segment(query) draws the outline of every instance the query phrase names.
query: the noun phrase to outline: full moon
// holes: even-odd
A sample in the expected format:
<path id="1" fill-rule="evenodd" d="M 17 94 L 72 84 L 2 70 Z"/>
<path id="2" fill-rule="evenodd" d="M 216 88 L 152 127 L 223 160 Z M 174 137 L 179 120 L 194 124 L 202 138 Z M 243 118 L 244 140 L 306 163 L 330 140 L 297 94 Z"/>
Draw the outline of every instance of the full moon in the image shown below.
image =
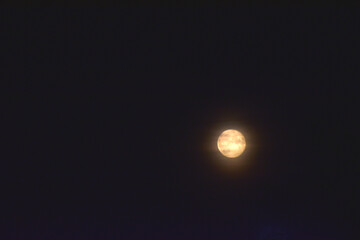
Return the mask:
<path id="1" fill-rule="evenodd" d="M 219 151 L 225 156 L 229 158 L 235 158 L 241 155 L 245 149 L 246 145 L 245 138 L 239 131 L 233 129 L 229 129 L 221 133 L 221 134 L 218 139 L 217 144 Z"/>

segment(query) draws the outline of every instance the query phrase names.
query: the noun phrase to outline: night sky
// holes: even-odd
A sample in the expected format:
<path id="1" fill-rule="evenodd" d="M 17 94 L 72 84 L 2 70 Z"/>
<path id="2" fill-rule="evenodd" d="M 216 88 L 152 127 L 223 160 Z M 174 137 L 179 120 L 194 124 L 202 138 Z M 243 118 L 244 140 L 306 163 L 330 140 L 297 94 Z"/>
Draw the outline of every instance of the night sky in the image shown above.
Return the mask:
<path id="1" fill-rule="evenodd" d="M 3 119 L 11 116 L 6 127 L 10 133 L 3 150 L 12 153 L 1 159 L 1 210 L 0 239 L 75 240 L 116 239 L 133 240 L 161 239 L 178 240 L 316 240 L 359 239 L 359 142 L 357 134 L 359 106 L 355 99 L 359 95 L 360 27 L 359 12 L 348 10 L 307 10 L 262 8 L 222 10 L 149 9 L 25 10 L 1 10 L 2 56 L 1 78 L 14 84 L 7 92 L 10 114 L 3 113 Z M 245 151 L 232 165 L 216 150 L 216 137 L 227 128 L 236 128 L 244 134 L 248 145 Z"/>

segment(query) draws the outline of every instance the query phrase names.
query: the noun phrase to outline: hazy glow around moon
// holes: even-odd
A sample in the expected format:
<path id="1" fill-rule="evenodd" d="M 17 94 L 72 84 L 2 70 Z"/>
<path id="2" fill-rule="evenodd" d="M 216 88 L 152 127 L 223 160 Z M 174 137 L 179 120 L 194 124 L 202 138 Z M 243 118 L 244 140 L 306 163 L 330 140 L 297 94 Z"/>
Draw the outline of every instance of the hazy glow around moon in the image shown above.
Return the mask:
<path id="1" fill-rule="evenodd" d="M 217 143 L 218 148 L 221 153 L 225 156 L 229 158 L 235 158 L 242 154 L 245 149 L 246 145 L 245 138 L 239 131 L 232 129 L 230 129 L 223 132 L 222 133 L 219 137 Z"/>

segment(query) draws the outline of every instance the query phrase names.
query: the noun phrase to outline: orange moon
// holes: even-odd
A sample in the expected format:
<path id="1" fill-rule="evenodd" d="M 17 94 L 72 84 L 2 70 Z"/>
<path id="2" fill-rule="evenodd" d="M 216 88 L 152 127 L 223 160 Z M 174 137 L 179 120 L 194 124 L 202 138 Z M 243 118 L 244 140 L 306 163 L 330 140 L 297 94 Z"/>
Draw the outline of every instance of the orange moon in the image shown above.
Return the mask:
<path id="1" fill-rule="evenodd" d="M 235 158 L 239 156 L 244 152 L 246 145 L 245 138 L 242 133 L 238 131 L 233 129 L 229 129 L 221 133 L 219 137 L 217 142 L 217 146 L 220 152 L 226 157 L 231 158 Z"/>

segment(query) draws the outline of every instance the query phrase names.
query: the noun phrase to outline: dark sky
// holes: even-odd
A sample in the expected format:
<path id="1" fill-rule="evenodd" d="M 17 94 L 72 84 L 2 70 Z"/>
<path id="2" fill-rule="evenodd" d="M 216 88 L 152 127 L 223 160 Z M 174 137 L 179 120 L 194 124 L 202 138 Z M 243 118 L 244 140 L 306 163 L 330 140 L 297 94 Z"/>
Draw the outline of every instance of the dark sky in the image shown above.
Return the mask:
<path id="1" fill-rule="evenodd" d="M 357 131 L 359 106 L 355 100 L 359 93 L 360 27 L 359 12 L 346 10 L 265 9 L 201 10 L 125 10 L 88 9 L 84 10 L 3 10 L 1 15 L 2 29 L 2 79 L 24 83 L 8 91 L 12 106 L 11 134 L 9 138 L 11 156 L 1 159 L 1 239 L 43 239 L 62 240 L 123 239 L 127 240 L 166 239 L 253 240 L 274 239 L 313 240 L 357 239 L 359 220 L 359 156 Z M 237 165 L 225 167 L 223 157 L 214 150 L 214 140 L 225 128 L 238 128 L 245 134 L 248 146 Z"/>

